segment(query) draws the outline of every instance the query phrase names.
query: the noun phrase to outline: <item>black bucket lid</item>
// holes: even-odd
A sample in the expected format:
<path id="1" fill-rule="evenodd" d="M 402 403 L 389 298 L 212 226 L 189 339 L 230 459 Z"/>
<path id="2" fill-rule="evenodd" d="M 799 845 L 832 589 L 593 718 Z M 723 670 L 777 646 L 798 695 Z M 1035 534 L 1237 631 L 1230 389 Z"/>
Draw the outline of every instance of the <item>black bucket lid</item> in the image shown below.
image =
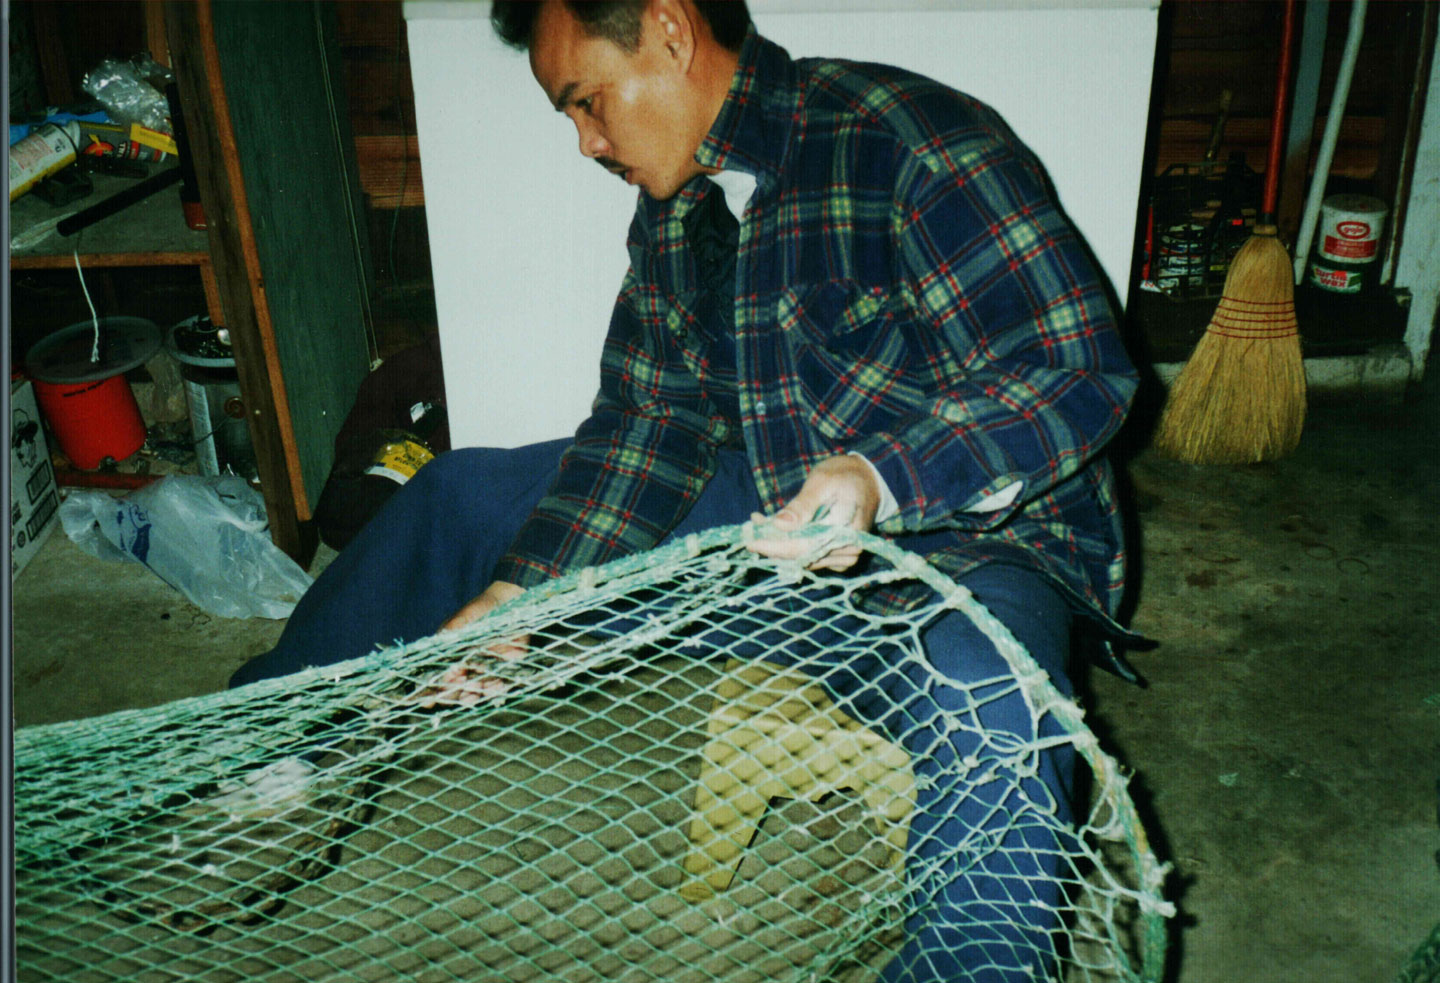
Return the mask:
<path id="1" fill-rule="evenodd" d="M 66 326 L 36 342 L 27 352 L 26 363 L 29 374 L 35 379 L 50 383 L 77 383 L 101 380 L 124 373 L 145 363 L 160 349 L 161 331 L 152 321 L 134 317 L 104 317 L 99 319 L 100 348 L 98 361 L 91 361 L 95 331 L 94 322 L 89 320 Z"/>

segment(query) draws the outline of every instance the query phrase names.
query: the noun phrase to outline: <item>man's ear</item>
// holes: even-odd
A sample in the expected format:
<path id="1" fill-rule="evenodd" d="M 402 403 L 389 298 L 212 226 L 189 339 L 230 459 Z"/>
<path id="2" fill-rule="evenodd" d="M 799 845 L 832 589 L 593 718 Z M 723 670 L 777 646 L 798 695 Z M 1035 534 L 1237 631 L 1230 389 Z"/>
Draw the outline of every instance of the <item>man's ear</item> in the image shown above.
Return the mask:
<path id="1" fill-rule="evenodd" d="M 658 38 L 665 47 L 666 52 L 682 71 L 688 71 L 694 58 L 697 40 L 696 27 L 697 10 L 684 0 L 651 0 L 647 7 L 646 16 L 651 18 Z"/>

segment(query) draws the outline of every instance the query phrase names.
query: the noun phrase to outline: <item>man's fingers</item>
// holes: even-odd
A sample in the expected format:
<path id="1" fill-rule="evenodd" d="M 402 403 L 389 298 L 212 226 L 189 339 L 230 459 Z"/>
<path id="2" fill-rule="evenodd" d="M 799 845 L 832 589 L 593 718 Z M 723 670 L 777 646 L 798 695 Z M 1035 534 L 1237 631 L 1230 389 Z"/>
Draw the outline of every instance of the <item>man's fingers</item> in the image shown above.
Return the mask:
<path id="1" fill-rule="evenodd" d="M 845 570 L 855 565 L 861 554 L 859 547 L 847 546 L 827 550 L 823 540 L 785 535 L 811 524 L 850 528 L 862 532 L 871 531 L 879 501 L 878 478 L 868 464 L 853 455 L 841 454 L 818 462 L 797 494 L 772 517 L 752 514 L 751 519 L 760 529 L 760 537 L 746 545 L 752 552 L 778 560 L 807 560 L 811 569 Z"/>
<path id="2" fill-rule="evenodd" d="M 811 555 L 815 551 L 817 544 L 815 540 L 802 537 L 779 536 L 758 538 L 745 544 L 750 551 L 772 559 L 783 560 L 796 560 Z"/>
<path id="3" fill-rule="evenodd" d="M 844 572 L 859 562 L 862 552 L 858 546 L 845 546 L 831 551 L 823 557 L 810 565 L 810 569 L 825 569 Z"/>
<path id="4" fill-rule="evenodd" d="M 530 639 L 528 633 L 508 640 L 497 642 L 485 650 L 486 655 L 492 656 L 502 661 L 515 661 L 522 657 L 528 652 Z"/>
<path id="5" fill-rule="evenodd" d="M 844 571 L 850 569 L 859 561 L 863 550 L 858 546 L 850 545 L 831 548 L 815 558 L 816 548 L 823 549 L 823 541 L 808 537 L 777 536 L 757 538 L 745 545 L 752 552 L 776 560 L 798 560 L 810 558 L 808 569 Z M 754 513 L 751 520 L 783 533 L 794 531 L 808 524 L 796 521 L 790 506 L 771 519 Z M 845 525 L 846 515 L 827 515 L 821 518 L 812 519 L 810 523 L 826 525 Z M 780 521 L 782 516 L 788 516 L 784 522 Z"/>
<path id="6" fill-rule="evenodd" d="M 440 705 L 472 706 L 484 700 L 502 696 L 511 689 L 512 683 L 489 674 L 488 666 L 495 661 L 516 661 L 529 651 L 530 634 L 523 634 L 493 644 L 483 651 L 449 668 L 437 678 L 421 686 L 408 699 L 427 709 Z"/>
<path id="7" fill-rule="evenodd" d="M 443 705 L 473 706 L 483 700 L 504 695 L 512 687 L 509 682 L 484 674 L 483 667 L 463 664 L 451 668 L 435 683 L 421 689 L 411 698 L 418 701 L 420 706 L 427 709 Z"/>

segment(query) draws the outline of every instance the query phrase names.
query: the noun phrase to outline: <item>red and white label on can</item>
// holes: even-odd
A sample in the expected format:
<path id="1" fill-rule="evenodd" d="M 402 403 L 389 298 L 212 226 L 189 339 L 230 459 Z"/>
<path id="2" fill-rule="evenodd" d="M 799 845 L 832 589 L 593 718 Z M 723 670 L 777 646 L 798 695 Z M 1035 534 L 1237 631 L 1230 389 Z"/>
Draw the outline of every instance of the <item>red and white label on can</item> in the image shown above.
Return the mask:
<path id="1" fill-rule="evenodd" d="M 1386 211 L 1384 204 L 1378 199 L 1361 195 L 1335 195 L 1322 202 L 1318 253 L 1323 257 L 1337 262 L 1368 263 L 1376 258 Z"/>
<path id="2" fill-rule="evenodd" d="M 1335 234 L 1326 234 L 1323 240 L 1322 253 L 1333 258 L 1352 260 L 1368 260 L 1375 256 L 1379 239 L 1373 235 L 1371 224 L 1359 221 L 1342 221 L 1336 226 Z"/>

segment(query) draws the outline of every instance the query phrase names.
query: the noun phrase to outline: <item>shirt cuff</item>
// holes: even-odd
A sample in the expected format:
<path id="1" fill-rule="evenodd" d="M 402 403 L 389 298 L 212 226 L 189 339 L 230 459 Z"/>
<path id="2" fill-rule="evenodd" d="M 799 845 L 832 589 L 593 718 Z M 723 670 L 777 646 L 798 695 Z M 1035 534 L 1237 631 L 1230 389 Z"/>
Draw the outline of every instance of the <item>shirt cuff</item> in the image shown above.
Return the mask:
<path id="1" fill-rule="evenodd" d="M 897 514 L 899 510 L 898 503 L 893 493 L 875 465 L 861 453 L 852 451 L 848 453 L 866 463 L 875 479 L 880 492 L 880 503 L 873 521 L 877 524 Z M 971 513 L 985 513 L 1004 510 L 1012 505 L 1022 489 L 1023 482 L 1017 480 L 989 495 L 964 510 Z"/>
<path id="2" fill-rule="evenodd" d="M 1022 489 L 1023 482 L 1017 480 L 1007 485 L 964 510 L 973 513 L 984 513 L 1004 510 L 1010 507 L 1014 502 Z"/>

